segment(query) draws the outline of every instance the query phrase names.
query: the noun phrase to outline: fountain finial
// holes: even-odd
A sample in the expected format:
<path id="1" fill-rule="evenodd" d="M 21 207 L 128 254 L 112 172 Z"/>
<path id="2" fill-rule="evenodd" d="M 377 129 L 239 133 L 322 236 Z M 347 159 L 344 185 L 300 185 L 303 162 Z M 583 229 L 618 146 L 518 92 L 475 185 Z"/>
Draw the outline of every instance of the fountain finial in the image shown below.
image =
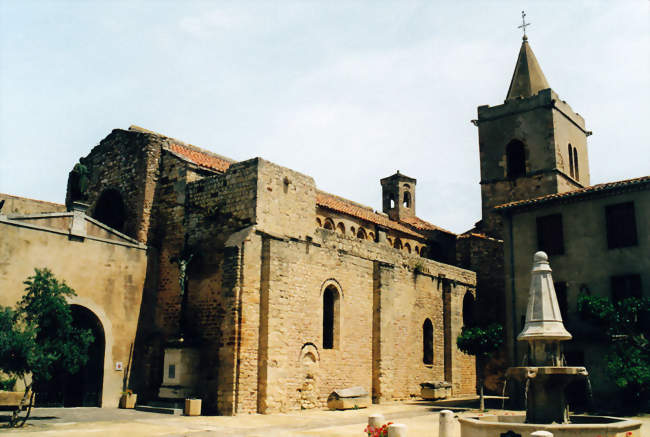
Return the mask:
<path id="1" fill-rule="evenodd" d="M 524 328 L 517 338 L 520 341 L 545 340 L 568 340 L 572 338 L 571 334 L 564 327 L 555 291 L 547 254 L 541 251 L 534 254 L 528 304 Z"/>

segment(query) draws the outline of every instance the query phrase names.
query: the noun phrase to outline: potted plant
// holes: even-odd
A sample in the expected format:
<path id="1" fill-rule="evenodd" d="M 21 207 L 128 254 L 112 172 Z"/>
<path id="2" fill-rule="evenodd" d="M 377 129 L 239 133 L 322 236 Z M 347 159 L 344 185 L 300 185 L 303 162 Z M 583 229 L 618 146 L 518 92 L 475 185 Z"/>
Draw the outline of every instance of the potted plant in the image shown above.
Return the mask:
<path id="1" fill-rule="evenodd" d="M 137 399 L 137 394 L 135 394 L 129 389 L 125 390 L 127 391 L 122 392 L 122 395 L 120 399 L 119 407 L 123 409 L 133 409 L 135 406 Z"/>

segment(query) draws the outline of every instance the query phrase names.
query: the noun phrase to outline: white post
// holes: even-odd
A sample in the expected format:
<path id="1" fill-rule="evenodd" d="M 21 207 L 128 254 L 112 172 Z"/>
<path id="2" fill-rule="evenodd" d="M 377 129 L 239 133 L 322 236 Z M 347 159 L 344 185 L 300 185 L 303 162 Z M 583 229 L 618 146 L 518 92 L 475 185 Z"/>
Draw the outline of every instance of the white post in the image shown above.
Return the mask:
<path id="1" fill-rule="evenodd" d="M 539 430 L 541 431 L 536 431 L 531 434 L 531 437 L 553 437 L 553 435 L 551 432 L 543 430 Z"/>
<path id="2" fill-rule="evenodd" d="M 453 437 L 454 428 L 454 413 L 449 410 L 441 410 L 439 417 L 439 430 L 438 437 Z"/>
<path id="3" fill-rule="evenodd" d="M 407 426 L 404 424 L 392 424 L 388 426 L 388 437 L 407 437 Z"/>
<path id="4" fill-rule="evenodd" d="M 375 414 L 368 416 L 368 425 L 374 427 L 381 427 L 385 422 L 385 417 L 381 414 Z"/>

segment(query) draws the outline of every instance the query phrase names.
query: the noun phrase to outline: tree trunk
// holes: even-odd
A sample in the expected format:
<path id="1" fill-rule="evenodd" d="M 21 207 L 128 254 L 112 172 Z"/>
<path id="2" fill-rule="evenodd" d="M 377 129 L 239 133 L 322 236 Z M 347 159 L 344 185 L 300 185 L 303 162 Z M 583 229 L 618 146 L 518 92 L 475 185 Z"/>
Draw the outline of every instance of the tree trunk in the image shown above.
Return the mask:
<path id="1" fill-rule="evenodd" d="M 24 395 L 19 405 L 12 413 L 9 424 L 10 427 L 22 427 L 29 416 L 31 410 L 34 397 L 32 390 L 32 383 L 25 385 L 25 390 Z M 19 414 L 27 404 L 29 398 L 29 405 L 27 414 L 20 425 L 17 425 L 20 419 Z"/>
<path id="2" fill-rule="evenodd" d="M 484 395 L 483 378 L 479 378 L 479 407 L 481 412 L 485 411 L 484 399 Z"/>

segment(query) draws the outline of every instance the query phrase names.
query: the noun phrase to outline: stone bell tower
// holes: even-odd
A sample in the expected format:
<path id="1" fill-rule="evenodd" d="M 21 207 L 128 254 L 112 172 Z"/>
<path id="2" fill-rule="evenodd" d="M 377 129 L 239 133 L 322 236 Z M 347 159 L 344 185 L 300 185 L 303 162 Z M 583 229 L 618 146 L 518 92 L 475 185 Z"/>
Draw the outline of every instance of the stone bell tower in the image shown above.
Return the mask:
<path id="1" fill-rule="evenodd" d="M 380 180 L 382 188 L 382 194 L 383 212 L 389 215 L 389 219 L 398 221 L 407 217 L 411 217 L 415 216 L 415 193 L 416 179 L 411 178 L 402 174 L 398 171 L 394 174 Z"/>
<path id="2" fill-rule="evenodd" d="M 493 207 L 504 203 L 573 190 L 589 185 L 589 171 L 587 151 L 587 137 L 592 133 L 586 130 L 584 119 L 552 90 L 524 34 L 523 39 L 505 102 L 497 106 L 478 106 L 478 119 L 472 122 L 478 126 L 481 175 L 482 211 L 482 231 L 493 237 L 502 238 L 501 217 L 492 211 Z"/>

